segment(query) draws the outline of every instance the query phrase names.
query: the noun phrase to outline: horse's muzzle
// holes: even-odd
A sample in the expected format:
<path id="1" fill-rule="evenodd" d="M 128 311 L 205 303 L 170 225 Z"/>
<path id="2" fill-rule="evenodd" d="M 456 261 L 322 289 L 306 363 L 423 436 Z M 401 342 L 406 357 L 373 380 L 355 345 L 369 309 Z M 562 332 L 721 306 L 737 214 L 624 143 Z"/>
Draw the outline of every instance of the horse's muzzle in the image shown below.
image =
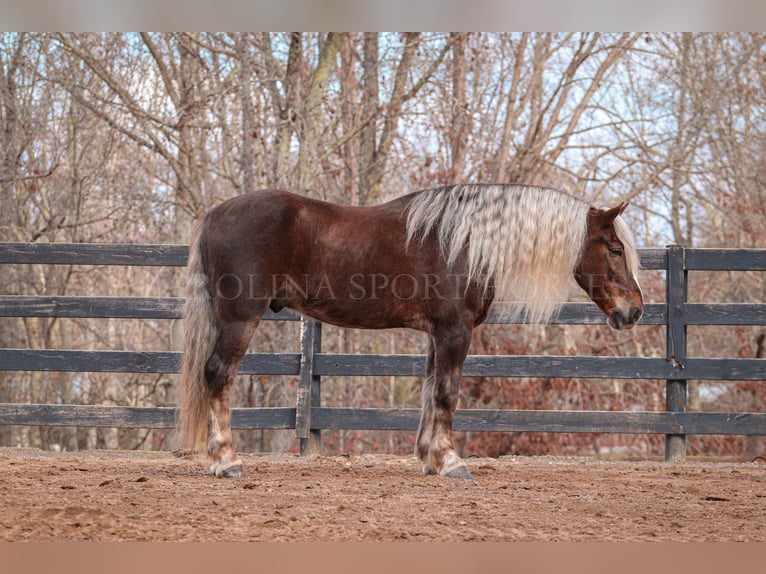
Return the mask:
<path id="1" fill-rule="evenodd" d="M 618 309 L 613 310 L 609 316 L 607 322 L 609 326 L 617 330 L 629 329 L 633 328 L 640 319 L 642 315 L 642 309 L 638 307 L 631 307 L 626 315 L 622 310 Z"/>

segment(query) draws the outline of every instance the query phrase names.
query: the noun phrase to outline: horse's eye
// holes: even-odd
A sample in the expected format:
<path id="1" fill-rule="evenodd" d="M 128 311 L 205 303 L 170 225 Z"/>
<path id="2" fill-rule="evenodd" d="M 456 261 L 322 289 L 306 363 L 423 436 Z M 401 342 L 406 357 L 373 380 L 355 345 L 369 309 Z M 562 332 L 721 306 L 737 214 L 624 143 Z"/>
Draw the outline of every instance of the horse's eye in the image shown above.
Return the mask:
<path id="1" fill-rule="evenodd" d="M 621 248 L 609 248 L 609 254 L 615 257 L 619 257 L 623 256 L 624 252 L 625 251 Z"/>

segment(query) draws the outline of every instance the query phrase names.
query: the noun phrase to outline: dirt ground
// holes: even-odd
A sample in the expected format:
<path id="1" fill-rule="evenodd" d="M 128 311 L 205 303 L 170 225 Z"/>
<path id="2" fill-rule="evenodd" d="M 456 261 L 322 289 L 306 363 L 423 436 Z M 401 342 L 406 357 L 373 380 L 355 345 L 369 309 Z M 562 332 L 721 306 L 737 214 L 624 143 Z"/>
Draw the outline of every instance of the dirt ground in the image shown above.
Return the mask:
<path id="1" fill-rule="evenodd" d="M 98 451 L 66 453 L 0 448 L 0 541 L 50 540 L 146 541 L 165 540 L 206 541 L 361 541 L 369 540 L 506 541 L 766 541 L 766 465 L 754 463 L 691 463 L 673 466 L 657 462 L 600 462 L 582 459 L 534 458 L 468 459 L 475 482 L 421 476 L 416 458 L 378 455 L 301 458 L 293 455 L 243 455 L 248 477 L 232 480 L 211 478 L 202 459 L 188 460 L 164 453 Z"/>

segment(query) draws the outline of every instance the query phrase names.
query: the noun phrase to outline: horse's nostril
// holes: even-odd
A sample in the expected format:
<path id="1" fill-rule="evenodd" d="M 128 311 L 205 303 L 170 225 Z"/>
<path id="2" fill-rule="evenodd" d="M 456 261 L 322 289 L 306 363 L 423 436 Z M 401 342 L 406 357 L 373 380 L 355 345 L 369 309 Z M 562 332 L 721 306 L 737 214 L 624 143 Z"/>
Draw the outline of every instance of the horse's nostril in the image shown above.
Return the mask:
<path id="1" fill-rule="evenodd" d="M 630 316 L 633 323 L 637 323 L 641 317 L 642 313 L 641 309 L 637 307 L 633 307 L 635 308 L 631 308 Z"/>

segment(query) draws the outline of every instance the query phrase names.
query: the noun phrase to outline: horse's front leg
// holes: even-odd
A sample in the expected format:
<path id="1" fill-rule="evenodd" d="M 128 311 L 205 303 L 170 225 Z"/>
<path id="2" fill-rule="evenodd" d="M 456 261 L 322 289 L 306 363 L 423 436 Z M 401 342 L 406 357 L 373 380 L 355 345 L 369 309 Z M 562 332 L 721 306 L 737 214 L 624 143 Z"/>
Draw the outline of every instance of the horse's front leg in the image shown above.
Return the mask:
<path id="1" fill-rule="evenodd" d="M 460 376 L 471 338 L 471 329 L 458 327 L 432 334 L 427 363 L 427 371 L 422 390 L 422 410 L 416 445 L 416 454 L 421 461 L 424 474 L 438 474 L 454 478 L 473 479 L 464 461 L 455 452 L 452 434 L 452 422 L 458 399 Z"/>
<path id="2" fill-rule="evenodd" d="M 426 362 L 426 375 L 422 383 L 421 396 L 421 413 L 416 442 L 415 454 L 422 464 L 423 475 L 437 474 L 437 470 L 429 463 L 429 454 L 433 431 L 433 420 L 434 410 L 431 406 L 432 398 L 434 394 L 435 374 L 434 370 L 435 360 L 435 349 L 433 339 L 429 338 L 428 352 Z"/>

